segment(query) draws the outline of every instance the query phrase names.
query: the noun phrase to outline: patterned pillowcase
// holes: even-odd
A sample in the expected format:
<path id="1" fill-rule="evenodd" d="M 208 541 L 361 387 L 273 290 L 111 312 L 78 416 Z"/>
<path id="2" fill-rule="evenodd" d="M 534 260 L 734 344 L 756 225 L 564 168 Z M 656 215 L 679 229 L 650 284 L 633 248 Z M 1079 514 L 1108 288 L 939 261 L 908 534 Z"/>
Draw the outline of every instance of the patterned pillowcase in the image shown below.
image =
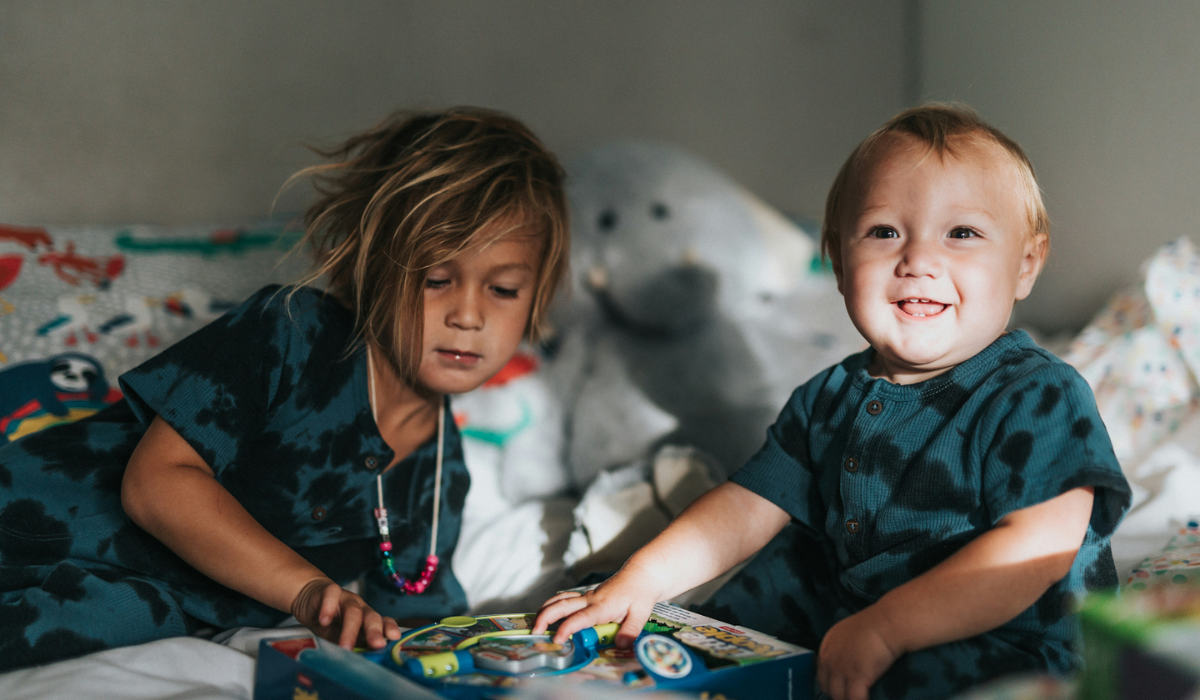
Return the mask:
<path id="1" fill-rule="evenodd" d="M 121 398 L 115 379 L 120 375 L 224 312 L 267 283 L 291 281 L 304 271 L 309 261 L 306 255 L 283 256 L 301 236 L 298 227 L 266 221 L 243 226 L 201 227 L 114 226 L 41 227 L 0 225 L 0 444 L 57 423 L 80 419 Z"/>
<path id="2" fill-rule="evenodd" d="M 1192 583 L 1193 585 L 1200 584 L 1200 516 L 1194 516 L 1187 519 L 1186 523 L 1176 523 L 1178 530 L 1163 550 L 1148 557 L 1133 569 L 1124 586 L 1124 590 L 1141 591 L 1166 586 Z"/>

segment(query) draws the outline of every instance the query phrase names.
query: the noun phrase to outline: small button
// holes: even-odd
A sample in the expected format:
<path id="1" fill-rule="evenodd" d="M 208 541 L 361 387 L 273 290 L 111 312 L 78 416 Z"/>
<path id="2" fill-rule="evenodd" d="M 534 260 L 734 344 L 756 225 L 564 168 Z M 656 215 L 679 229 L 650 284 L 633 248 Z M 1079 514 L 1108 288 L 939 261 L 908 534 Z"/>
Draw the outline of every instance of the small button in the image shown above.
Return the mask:
<path id="1" fill-rule="evenodd" d="M 850 534 L 856 534 L 859 529 L 859 522 L 855 519 L 850 519 L 845 522 L 846 531 Z"/>
<path id="2" fill-rule="evenodd" d="M 376 458 L 372 455 L 366 457 L 364 462 L 366 467 L 369 469 L 373 469 L 377 466 L 378 462 Z"/>
<path id="3" fill-rule="evenodd" d="M 855 458 L 851 457 L 847 457 L 844 461 L 844 467 L 847 472 L 854 473 L 858 471 L 859 466 L 858 462 Z"/>
<path id="4" fill-rule="evenodd" d="M 327 510 L 322 507 L 315 507 L 312 512 L 312 520 L 319 521 L 325 518 L 327 514 Z"/>
<path id="5" fill-rule="evenodd" d="M 883 410 L 883 406 L 881 402 L 877 400 L 868 401 L 866 409 L 870 415 L 878 415 Z"/>

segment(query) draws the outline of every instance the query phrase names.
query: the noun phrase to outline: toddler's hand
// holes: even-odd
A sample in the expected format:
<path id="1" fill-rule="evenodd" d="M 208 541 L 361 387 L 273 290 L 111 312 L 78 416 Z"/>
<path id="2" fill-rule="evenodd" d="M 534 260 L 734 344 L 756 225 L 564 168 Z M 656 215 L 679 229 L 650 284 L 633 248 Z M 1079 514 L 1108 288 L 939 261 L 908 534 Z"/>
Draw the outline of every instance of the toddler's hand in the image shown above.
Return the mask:
<path id="1" fill-rule="evenodd" d="M 894 662 L 899 655 L 893 651 L 880 633 L 878 622 L 872 614 L 871 607 L 843 620 L 832 627 L 822 640 L 817 657 L 817 676 L 822 690 L 836 700 L 868 700 L 870 688 Z"/>
<path id="2" fill-rule="evenodd" d="M 634 571 L 623 569 L 594 590 L 583 593 L 567 592 L 558 594 L 544 603 L 535 620 L 533 634 L 542 634 L 554 621 L 563 620 L 552 639 L 556 643 L 562 644 L 576 632 L 599 624 L 621 622 L 615 641 L 618 648 L 629 648 L 641 632 L 658 598 L 658 588 L 651 577 L 643 576 Z"/>
<path id="3" fill-rule="evenodd" d="M 365 603 L 362 598 L 327 579 L 316 579 L 305 585 L 292 604 L 292 613 L 299 621 L 323 638 L 334 641 L 344 648 L 351 649 L 357 644 L 376 650 L 386 645 L 389 640 L 399 639 L 400 631 L 396 621 L 389 617 L 382 616 Z"/>

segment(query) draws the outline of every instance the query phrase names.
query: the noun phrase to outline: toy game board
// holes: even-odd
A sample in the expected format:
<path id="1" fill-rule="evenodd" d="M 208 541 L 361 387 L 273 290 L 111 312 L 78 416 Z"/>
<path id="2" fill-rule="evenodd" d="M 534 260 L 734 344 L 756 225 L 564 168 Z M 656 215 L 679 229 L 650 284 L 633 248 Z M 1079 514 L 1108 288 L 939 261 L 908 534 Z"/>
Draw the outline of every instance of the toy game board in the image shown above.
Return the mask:
<path id="1" fill-rule="evenodd" d="M 492 615 L 447 618 L 436 624 L 412 630 L 382 650 L 355 655 L 330 651 L 329 645 L 313 638 L 301 650 L 294 647 L 306 638 L 262 642 L 255 691 L 256 700 L 292 699 L 302 692 L 326 700 L 333 698 L 431 697 L 430 691 L 447 698 L 470 700 L 507 696 L 534 679 L 573 684 L 601 684 L 611 690 L 638 691 L 653 689 L 719 693 L 732 700 L 765 697 L 805 700 L 811 698 L 813 653 L 761 633 L 737 627 L 660 602 L 631 650 L 619 650 L 612 644 L 618 625 L 601 625 L 578 632 L 563 645 L 554 644 L 549 635 L 530 635 L 533 614 Z M 377 684 L 363 683 L 365 677 L 374 678 Z M 317 679 L 324 683 L 318 696 Z"/>

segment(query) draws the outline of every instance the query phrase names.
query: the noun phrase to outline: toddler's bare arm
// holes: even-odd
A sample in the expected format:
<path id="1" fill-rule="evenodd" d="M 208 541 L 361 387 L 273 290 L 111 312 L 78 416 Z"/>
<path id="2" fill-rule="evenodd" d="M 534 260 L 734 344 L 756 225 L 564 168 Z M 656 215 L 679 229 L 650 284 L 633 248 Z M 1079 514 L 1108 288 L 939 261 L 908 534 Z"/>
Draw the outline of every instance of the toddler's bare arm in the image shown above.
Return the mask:
<path id="1" fill-rule="evenodd" d="M 620 646 L 628 646 L 641 630 L 655 603 L 682 593 L 727 571 L 759 550 L 790 521 L 790 516 L 772 502 L 732 482 L 727 482 L 707 493 L 690 506 L 657 537 L 633 555 L 619 572 L 595 590 L 583 595 L 561 594 L 550 599 L 541 609 L 535 622 L 535 631 L 541 631 L 558 620 L 562 620 L 554 639 L 560 643 L 576 631 L 607 622 L 623 622 L 617 638 Z"/>
<path id="2" fill-rule="evenodd" d="M 1085 536 L 1092 511 L 1093 488 L 1081 486 L 1046 502 L 1008 514 L 992 529 L 977 537 L 936 567 L 887 593 L 878 602 L 835 625 L 825 637 L 820 648 L 818 676 L 824 689 L 836 697 L 866 697 L 866 691 L 900 654 L 983 633 L 1004 624 L 1035 603 L 1046 590 L 1068 573 Z"/>

